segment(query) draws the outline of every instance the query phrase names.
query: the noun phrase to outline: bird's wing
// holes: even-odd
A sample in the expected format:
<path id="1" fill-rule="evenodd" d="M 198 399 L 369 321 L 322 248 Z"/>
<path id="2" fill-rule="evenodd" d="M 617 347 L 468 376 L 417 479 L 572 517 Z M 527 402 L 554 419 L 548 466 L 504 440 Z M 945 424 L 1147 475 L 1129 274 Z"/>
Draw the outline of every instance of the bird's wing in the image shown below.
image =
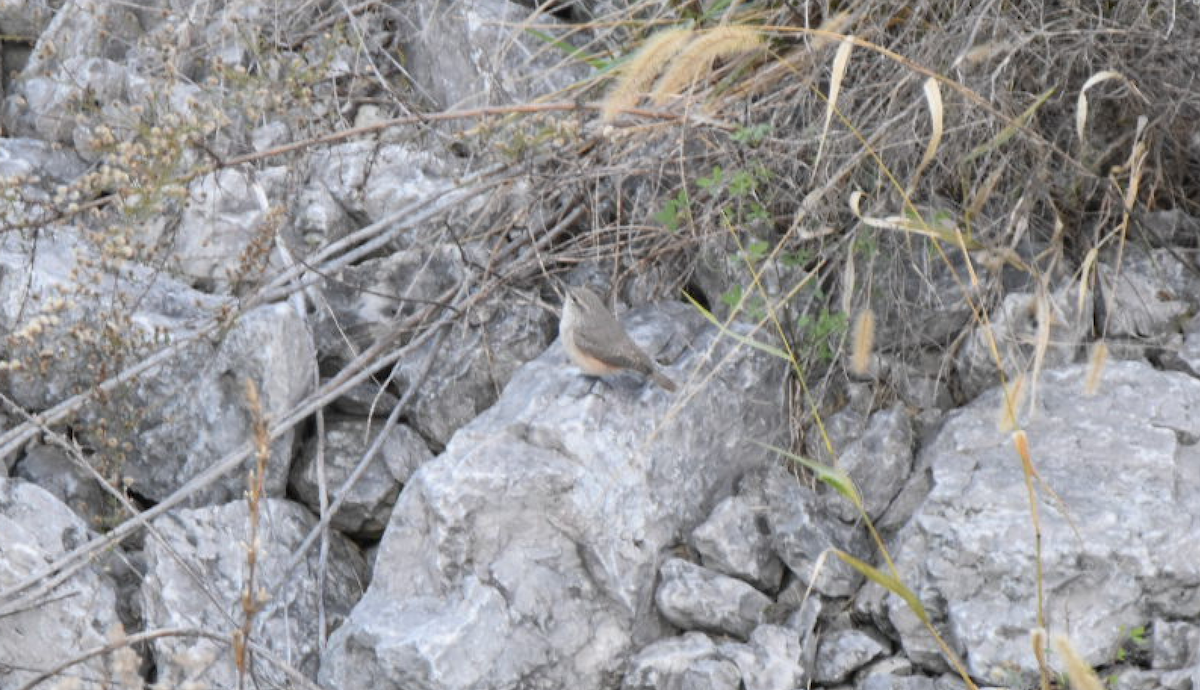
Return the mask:
<path id="1" fill-rule="evenodd" d="M 611 365 L 643 372 L 650 369 L 650 359 L 622 329 L 616 331 L 620 336 L 614 336 L 615 342 L 600 343 L 588 336 L 585 329 L 579 328 L 575 334 L 574 341 L 577 348 L 587 355 Z"/>

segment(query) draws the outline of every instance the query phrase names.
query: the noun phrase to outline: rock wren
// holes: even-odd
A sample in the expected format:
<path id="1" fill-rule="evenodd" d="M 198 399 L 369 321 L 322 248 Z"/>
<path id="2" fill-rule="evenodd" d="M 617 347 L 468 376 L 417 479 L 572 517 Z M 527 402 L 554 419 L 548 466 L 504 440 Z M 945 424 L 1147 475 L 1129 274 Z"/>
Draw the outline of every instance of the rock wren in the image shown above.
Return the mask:
<path id="1" fill-rule="evenodd" d="M 643 374 L 668 391 L 676 391 L 676 383 L 659 371 L 653 360 L 635 343 L 597 295 L 585 287 L 568 287 L 563 307 L 559 332 L 566 351 L 573 363 L 587 375 L 602 376 L 613 374 L 623 370 L 631 370 Z"/>

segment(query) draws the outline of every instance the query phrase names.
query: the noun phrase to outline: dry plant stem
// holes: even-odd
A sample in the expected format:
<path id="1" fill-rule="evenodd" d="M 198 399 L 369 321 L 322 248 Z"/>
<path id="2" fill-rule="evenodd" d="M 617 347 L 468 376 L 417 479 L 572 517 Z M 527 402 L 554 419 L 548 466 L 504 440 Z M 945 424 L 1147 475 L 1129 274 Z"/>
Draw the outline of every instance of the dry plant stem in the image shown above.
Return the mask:
<path id="1" fill-rule="evenodd" d="M 327 629 L 325 605 L 325 587 L 328 574 L 328 556 L 330 535 L 328 525 L 320 530 L 321 543 L 318 569 L 316 575 L 318 614 L 318 650 L 324 654 L 327 640 L 324 633 Z M 327 483 L 325 462 L 326 432 L 324 410 L 317 410 L 316 417 L 317 449 L 316 453 L 319 515 L 324 516 L 329 512 Z"/>
<path id="2" fill-rule="evenodd" d="M 397 424 L 402 413 L 430 371 L 449 322 L 435 327 L 436 331 L 435 341 L 427 354 L 418 377 L 392 409 L 382 428 L 351 473 L 338 488 L 336 497 L 327 509 L 322 510 L 318 524 L 311 529 L 299 546 L 294 549 L 293 556 L 284 569 L 285 580 L 300 563 L 318 535 L 327 534 L 330 521 L 340 508 L 351 490 L 380 451 L 390 430 Z"/>
<path id="3" fill-rule="evenodd" d="M 240 465 L 253 449 L 252 443 L 248 442 L 224 456 L 211 466 L 190 480 L 160 503 L 116 527 L 111 531 L 61 555 L 45 567 L 0 591 L 0 617 L 21 608 L 30 601 L 49 591 L 88 563 L 88 559 L 96 552 L 112 547 L 155 518 L 176 507 L 193 494 Z M 382 339 L 350 362 L 338 375 L 297 405 L 291 413 L 271 427 L 270 433 L 273 440 L 375 373 L 419 347 L 432 333 L 425 330 L 404 346 L 389 353 L 390 342 Z M 424 320 L 425 314 L 421 313 L 407 319 L 401 324 L 401 328 L 416 325 Z M 482 290 L 467 301 L 466 307 L 487 294 L 489 290 Z M 448 324 L 453 318 L 445 315 L 434 326 Z"/>
<path id="4" fill-rule="evenodd" d="M 339 4 L 345 14 L 345 26 L 349 26 L 353 33 L 356 42 L 355 47 L 359 59 L 367 65 L 374 76 L 374 86 L 384 93 L 388 94 L 390 103 L 401 103 L 405 100 L 394 91 L 388 80 L 384 77 L 376 63 L 376 59 L 381 56 L 375 54 L 368 48 L 366 38 L 363 34 L 361 22 L 356 20 L 351 8 L 347 6 L 344 0 L 339 0 Z M 383 51 L 382 56 L 386 57 L 387 53 Z"/>
<path id="5" fill-rule="evenodd" d="M 426 200 L 408 206 L 324 248 L 305 263 L 299 263 L 283 271 L 243 303 L 240 312 L 244 313 L 255 306 L 285 298 L 319 281 L 321 276 L 303 276 L 305 272 L 332 272 L 374 251 L 401 232 L 497 184 L 493 182 L 461 190 L 460 194 L 446 194 L 433 208 L 410 218 L 413 212 L 431 202 Z M 163 364 L 193 341 L 218 331 L 226 323 L 224 318 L 212 318 L 201 326 L 181 333 L 176 342 L 157 352 L 91 390 L 73 396 L 46 411 L 34 416 L 32 421 L 21 424 L 0 435 L 0 457 L 10 454 L 38 433 L 39 426 L 51 426 L 64 421 L 98 393 L 108 393 Z M 504 167 L 497 166 L 470 179 L 479 179 Z M 325 262 L 313 270 L 309 265 Z M 408 217 L 408 222 L 399 222 Z"/>
<path id="6" fill-rule="evenodd" d="M 32 420 L 11 429 L 0 436 L 0 456 L 11 454 L 38 432 L 39 427 L 53 425 L 63 421 L 98 393 L 107 393 L 166 362 L 193 341 L 217 331 L 223 323 L 224 319 L 212 318 L 200 327 L 180 334 L 175 342 L 120 373 L 116 376 L 101 383 L 93 390 L 77 394 L 44 412 L 34 416 Z M 299 288 L 293 284 L 286 288 L 282 286 L 292 283 L 304 269 L 296 268 L 285 271 L 256 295 L 248 300 L 243 312 L 258 304 L 268 302 L 271 297 L 293 294 Z M 366 228 L 377 231 L 385 227 L 382 221 Z M 336 244 L 340 245 L 365 231 L 361 231 Z M 400 214 L 394 214 L 383 220 L 393 219 Z"/>
<path id="7" fill-rule="evenodd" d="M 520 263 L 524 260 L 529 258 L 529 254 L 536 254 L 558 238 L 566 231 L 574 227 L 574 222 L 585 212 L 583 205 L 579 203 L 548 231 L 542 234 L 541 238 L 531 244 L 515 262 Z M 494 260 L 490 262 L 488 269 L 489 274 L 493 266 L 502 262 L 523 246 L 532 237 L 520 237 L 511 241 L 497 252 Z"/>
<path id="8" fill-rule="evenodd" d="M 177 354 L 185 346 L 195 340 L 215 332 L 220 326 L 220 320 L 213 319 L 199 328 L 182 334 L 175 343 L 157 352 L 117 375 L 101 383 L 94 389 L 73 396 L 46 411 L 32 416 L 32 420 L 21 424 L 0 435 L 0 457 L 6 456 L 15 452 L 25 443 L 38 434 L 41 427 L 54 425 L 64 421 L 84 404 L 99 393 L 108 393 L 165 363 Z"/>
<path id="9" fill-rule="evenodd" d="M 400 126 L 430 122 L 463 119 L 478 119 L 492 116 L 549 112 L 602 111 L 603 103 L 552 102 L 548 103 L 485 107 L 401 117 L 324 135 L 261 151 L 232 158 L 201 170 L 197 175 L 206 174 L 214 170 L 270 158 L 317 145 L 330 144 Z M 623 112 L 653 119 L 670 120 L 684 119 L 679 113 L 661 109 L 625 108 Z M 735 125 L 717 122 L 706 118 L 692 118 L 699 122 L 716 125 L 724 129 L 735 130 Z"/>
<path id="10" fill-rule="evenodd" d="M 664 427 L 666 423 L 678 414 L 700 390 L 709 384 L 729 362 L 744 354 L 740 350 L 748 345 L 735 339 L 735 346 L 730 348 L 721 359 L 710 366 L 704 364 L 711 361 L 722 337 L 727 337 L 726 332 L 729 328 L 728 322 L 719 337 L 714 338 L 704 355 L 699 357 L 693 374 L 685 378 L 681 388 L 686 394 L 676 396 L 676 400 L 664 416 L 662 421 L 647 438 L 647 444 L 655 439 L 659 429 Z M 772 310 L 777 310 L 789 301 L 804 285 L 804 280 L 790 292 L 779 299 Z M 750 327 L 750 331 L 743 335 L 750 340 L 766 325 L 769 317 L 764 317 Z M 694 372 L 705 371 L 704 377 L 693 386 Z"/>
<path id="11" fill-rule="evenodd" d="M 549 103 L 486 107 L 401 117 L 295 142 L 275 148 L 235 157 L 207 166 L 201 166 L 178 181 L 183 183 L 221 169 L 267 159 L 315 146 L 334 143 L 400 126 L 461 119 L 475 119 L 493 116 L 547 112 L 598 111 L 603 109 L 602 103 L 555 102 Z M 651 119 L 672 121 L 687 120 L 733 132 L 737 127 L 733 124 L 691 114 L 683 115 L 667 110 L 639 108 L 623 108 L 621 112 Z M 76 205 L 72 210 L 59 213 L 53 218 L 8 225 L 8 229 L 23 229 L 42 226 L 48 222 L 61 222 L 82 213 L 98 209 L 120 200 L 119 195 L 107 195 L 91 201 Z"/>
<path id="12" fill-rule="evenodd" d="M 109 654 L 119 649 L 167 637 L 201 637 L 225 644 L 230 643 L 227 636 L 203 630 L 187 628 L 164 628 L 125 636 L 121 642 L 108 644 L 90 649 L 62 662 L 57 666 L 41 673 L 16 690 L 32 690 L 37 686 L 53 678 L 67 669 L 96 657 Z M 298 687 L 307 690 L 323 690 L 291 666 L 268 650 L 258 645 L 251 644 L 251 649 L 255 654 L 282 671 Z"/>
<path id="13" fill-rule="evenodd" d="M 514 259 L 507 272 L 495 277 L 502 282 L 514 279 L 522 273 L 526 267 L 536 262 L 537 268 L 541 275 L 548 275 L 548 269 L 542 253 L 545 248 L 567 230 L 584 212 L 581 207 L 576 207 L 553 228 L 542 236 L 538 241 L 530 243 L 518 258 Z M 504 254 L 489 262 L 487 274 L 491 275 L 496 265 L 502 261 L 507 252 L 507 246 Z"/>
<path id="14" fill-rule="evenodd" d="M 875 43 L 861 38 L 816 29 L 782 26 L 760 26 L 761 31 L 785 34 L 802 33 L 821 36 L 838 41 L 844 41 L 880 54 L 912 71 L 934 79 L 959 93 L 993 117 L 1018 130 L 1084 174 L 1090 176 L 1090 172 L 1083 163 L 1079 162 L 1052 142 L 1047 140 L 1029 126 L 1018 122 L 1018 118 L 1005 115 L 996 110 L 985 98 L 973 90 L 898 53 Z"/>
<path id="15" fill-rule="evenodd" d="M 962 662 L 932 625 L 926 626 L 935 639 L 943 653 L 970 688 L 976 688 Z M 753 326 L 747 337 L 751 338 L 770 321 L 778 325 L 778 321 L 775 315 L 782 305 L 786 304 L 803 285 L 803 280 L 798 285 L 772 305 L 770 299 L 767 299 L 767 314 Z M 865 522 L 880 552 L 883 556 L 893 577 L 899 578 L 898 572 L 884 542 L 868 518 Z M 707 384 L 716 374 L 744 345 L 740 340 L 737 345 L 728 352 L 723 359 L 710 369 L 702 383 Z M 688 396 L 681 396 L 664 417 L 664 423 L 675 415 L 687 401 L 701 386 L 686 385 Z M 719 339 L 716 339 L 702 361 L 708 360 Z M 651 440 L 656 437 L 659 426 L 649 437 Z M 729 328 L 732 318 L 722 330 L 722 334 Z M 796 361 L 795 356 L 792 356 L 793 365 Z M 742 303 L 746 300 L 744 295 Z"/>
<path id="16" fill-rule="evenodd" d="M 248 478 L 247 510 L 249 524 L 246 545 L 246 573 L 241 600 L 243 615 L 242 625 L 233 635 L 234 658 L 238 676 L 238 689 L 243 690 L 250 661 L 247 652 L 253 630 L 253 621 L 262 607 L 256 587 L 257 566 L 259 550 L 259 528 L 266 470 L 270 454 L 270 438 L 257 387 L 252 379 L 246 379 L 245 383 L 247 403 L 253 422 L 256 463 Z"/>
<path id="17" fill-rule="evenodd" d="M 253 304 L 271 302 L 293 293 L 299 288 L 306 288 L 322 279 L 324 275 L 335 271 L 376 251 L 403 231 L 416 227 L 431 218 L 461 204 L 465 201 L 505 182 L 501 180 L 478 182 L 484 175 L 474 176 L 470 186 L 459 186 L 440 195 L 435 195 L 409 205 L 323 248 L 309 257 L 284 270 L 260 290 L 253 298 Z M 505 166 L 496 166 L 488 171 L 488 175 L 501 171 Z M 299 284 L 295 282 L 301 275 L 303 279 Z M 306 272 L 314 275 L 302 276 Z"/>
<path id="18" fill-rule="evenodd" d="M 948 268 L 952 277 L 964 296 L 964 300 L 971 310 L 976 322 L 982 325 L 989 349 L 996 366 L 1001 385 L 1007 388 L 1007 380 L 989 314 L 978 304 L 978 300 L 971 297 L 967 286 L 947 255 L 941 241 L 934 241 L 933 245 L 942 261 Z M 903 194 L 903 187 L 895 177 L 880 156 L 876 146 L 866 139 L 855 125 L 844 116 L 841 111 L 837 111 L 838 116 L 846 127 L 862 142 L 865 152 L 875 160 L 880 170 L 888 180 L 892 186 Z M 978 285 L 978 280 L 962 232 L 956 232 L 957 244 L 951 243 L 962 253 L 972 285 Z M 905 204 L 917 217 L 922 224 L 927 224 L 920 212 L 907 196 L 904 196 Z M 1014 120 L 1010 126 L 1021 128 Z M 880 49 L 887 53 L 886 49 Z"/>
<path id="19" fill-rule="evenodd" d="M 126 510 L 131 515 L 136 517 L 139 513 L 137 507 L 130 502 L 125 494 L 115 487 L 93 467 L 82 455 L 77 446 L 68 441 L 64 436 L 48 427 L 39 424 L 38 428 L 45 438 L 68 453 L 77 466 L 81 468 Z M 234 619 L 226 612 L 223 604 L 208 584 L 157 529 L 147 522 L 146 527 L 148 532 L 167 552 L 176 563 L 224 616 L 231 625 L 235 623 Z M 0 393 L 0 401 L 31 423 L 38 424 L 33 416 L 6 396 Z M 52 600 L 48 598 L 42 601 Z"/>

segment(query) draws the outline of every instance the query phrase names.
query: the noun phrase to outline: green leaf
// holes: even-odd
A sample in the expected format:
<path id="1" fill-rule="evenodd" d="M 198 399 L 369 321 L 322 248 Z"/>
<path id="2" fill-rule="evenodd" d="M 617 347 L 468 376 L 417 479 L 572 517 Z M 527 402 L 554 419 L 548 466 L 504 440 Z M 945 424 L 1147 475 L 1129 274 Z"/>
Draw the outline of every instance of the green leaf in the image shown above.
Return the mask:
<path id="1" fill-rule="evenodd" d="M 686 219 L 690 206 L 690 200 L 685 189 L 680 191 L 674 199 L 667 201 L 662 210 L 653 215 L 654 219 L 664 225 L 669 231 L 673 232 L 677 231 L 683 219 Z"/>
<path id="2" fill-rule="evenodd" d="M 755 201 L 750 203 L 750 210 L 747 216 L 747 220 L 754 222 L 768 222 L 771 218 L 765 207 L 761 204 Z"/>
<path id="3" fill-rule="evenodd" d="M 738 170 L 732 177 L 730 181 L 729 188 L 731 194 L 736 197 L 745 196 L 754 191 L 757 185 L 753 177 L 747 172 L 743 170 Z"/>
<path id="4" fill-rule="evenodd" d="M 739 127 L 731 137 L 739 143 L 746 144 L 750 146 L 757 146 L 769 135 L 772 130 L 772 126 L 766 123 L 746 127 Z"/>
<path id="5" fill-rule="evenodd" d="M 532 35 L 546 43 L 557 48 L 566 54 L 587 64 L 593 68 L 602 71 L 607 70 L 610 66 L 610 62 L 592 57 L 584 51 L 568 43 L 536 29 L 528 28 L 526 30 Z"/>
<path id="6" fill-rule="evenodd" d="M 735 285 L 725 292 L 721 297 L 722 302 L 731 308 L 735 307 L 742 301 L 743 288 L 739 285 Z"/>
<path id="7" fill-rule="evenodd" d="M 1130 639 L 1138 645 L 1142 645 L 1146 644 L 1146 638 L 1147 632 L 1145 626 L 1136 626 L 1130 632 Z"/>
<path id="8" fill-rule="evenodd" d="M 708 320 L 721 331 L 722 335 L 732 338 L 745 345 L 782 359 L 786 360 L 790 359 L 787 353 L 782 350 L 739 333 L 730 329 L 710 311 L 701 305 L 688 295 L 685 295 L 694 307 Z"/>
<path id="9" fill-rule="evenodd" d="M 758 240 L 750 243 L 747 247 L 747 257 L 752 262 L 757 262 L 762 260 L 766 255 L 771 247 L 767 241 Z"/>
<path id="10" fill-rule="evenodd" d="M 793 252 L 784 252 L 781 256 L 781 262 L 786 266 L 794 268 L 806 265 L 811 260 L 811 254 L 808 250 L 800 249 Z"/>
<path id="11" fill-rule="evenodd" d="M 699 178 L 696 182 L 699 187 L 703 189 L 709 189 L 720 185 L 723 180 L 723 169 L 719 166 L 715 166 L 712 170 L 709 176 Z"/>
<path id="12" fill-rule="evenodd" d="M 1056 87 L 1052 87 L 1040 95 L 1026 110 L 1011 123 L 1002 129 L 1000 133 L 990 141 L 980 145 L 970 152 L 959 161 L 960 165 L 968 163 L 985 154 L 1004 145 L 1025 125 L 1056 90 Z"/>
<path id="13" fill-rule="evenodd" d="M 869 579 L 895 594 L 901 597 L 921 622 L 928 626 L 932 625 L 931 619 L 917 596 L 897 578 L 885 573 L 854 557 L 842 551 L 836 549 L 832 551 L 842 560 Z"/>

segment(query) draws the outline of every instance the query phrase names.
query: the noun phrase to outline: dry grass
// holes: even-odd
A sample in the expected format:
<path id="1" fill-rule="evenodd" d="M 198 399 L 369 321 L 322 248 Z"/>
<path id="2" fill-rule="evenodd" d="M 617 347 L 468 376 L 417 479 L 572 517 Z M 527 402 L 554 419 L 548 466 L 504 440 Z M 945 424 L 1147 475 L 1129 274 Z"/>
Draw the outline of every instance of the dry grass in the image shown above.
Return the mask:
<path id="1" fill-rule="evenodd" d="M 638 297 L 675 296 L 682 288 L 722 315 L 751 321 L 793 361 L 802 393 L 794 428 L 822 428 L 820 417 L 844 401 L 850 366 L 862 375 L 876 354 L 917 361 L 931 350 L 950 361 L 969 328 L 929 329 L 948 310 L 963 310 L 967 325 L 987 325 L 987 315 L 1014 283 L 1036 292 L 1074 280 L 1081 303 L 1093 290 L 1096 260 L 1106 247 L 1157 240 L 1144 234 L 1139 219 L 1146 211 L 1175 208 L 1200 216 L 1199 93 L 1190 79 L 1200 68 L 1200 18 L 1191 6 L 1119 0 L 1102 5 L 974 2 L 919 3 L 873 0 L 839 13 L 828 3 L 700 3 L 645 0 L 614 14 L 581 17 L 581 6 L 564 12 L 581 23 L 557 30 L 575 53 L 547 40 L 542 50 L 606 65 L 627 62 L 545 102 L 451 113 L 414 113 L 422 99 L 407 91 L 402 65 L 361 32 L 382 25 L 371 2 L 333 11 L 288 34 L 298 54 L 326 54 L 301 66 L 280 46 L 263 47 L 251 70 L 217 70 L 195 84 L 222 106 L 193 121 L 158 121 L 149 110 L 122 146 L 98 128 L 94 147 L 111 149 L 99 171 L 49 200 L 22 196 L 16 184 L 3 189 L 9 206 L 37 212 L 3 216 L 6 229 L 34 233 L 50 219 L 88 222 L 107 268 L 132 259 L 153 261 L 164 248 L 139 244 L 129 228 L 175 209 L 182 187 L 201 173 L 226 167 L 292 163 L 339 138 L 381 135 L 446 143 L 445 122 L 460 122 L 465 133 L 453 139 L 473 172 L 455 190 L 414 204 L 320 247 L 280 272 L 265 272 L 266 238 L 255 243 L 231 276 L 242 300 L 198 326 L 191 338 L 214 337 L 244 309 L 298 295 L 320 277 L 394 247 L 402 234 L 481 248 L 486 259 L 468 284 L 387 324 L 374 344 L 258 437 L 276 437 L 330 404 L 342 391 L 386 369 L 492 296 L 508 291 L 521 298 L 580 265 L 595 265 Z M 0 436 L 0 454 L 13 452 L 45 426 L 60 426 L 187 345 L 147 343 L 119 332 L 89 387 Z M 241 465 L 249 447 L 222 458 L 178 493 L 0 593 L 0 614 L 15 608 L 217 477 Z M 248 155 L 227 139 L 230 127 L 282 114 L 302 142 Z M 342 48 L 363 59 L 360 71 L 330 79 L 319 70 Z M 191 74 L 206 46 L 192 46 L 187 55 L 164 57 L 163 74 Z M 349 132 L 357 110 L 368 103 L 401 118 Z M 1026 373 L 1010 389 L 1033 390 L 1048 331 L 1042 326 Z M 31 348 L 54 319 L 50 311 L 9 338 Z M 263 239 L 296 219 L 277 208 L 263 228 Z M 1100 379 L 1107 348 L 1096 346 L 1089 389 Z M 7 360 L 0 369 L 36 371 L 37 361 Z M 454 214 L 468 201 L 479 201 L 472 224 Z M 271 91 L 263 73 L 283 74 L 289 88 Z M 523 194 L 540 201 L 537 209 L 504 203 Z M 1014 401 L 1002 418 L 1011 429 L 1019 427 Z M 678 97 L 639 107 L 653 93 Z M 849 314 L 863 314 L 850 337 Z M 897 392 L 879 386 L 880 404 Z"/>
<path id="2" fill-rule="evenodd" d="M 767 243 L 762 261 L 743 270 L 726 270 L 725 278 L 752 292 L 765 280 L 775 285 L 742 305 L 781 300 L 809 269 L 820 294 L 803 291 L 779 307 L 781 337 L 804 340 L 796 321 L 827 306 L 831 314 L 874 313 L 875 349 L 904 359 L 931 350 L 949 358 L 962 346 L 966 328 L 932 332 L 924 326 L 947 309 L 964 308 L 976 324 L 987 325 L 987 314 L 1014 284 L 1031 291 L 1046 305 L 1046 287 L 1074 280 L 1083 300 L 1094 290 L 1089 267 L 1103 248 L 1139 238 L 1139 214 L 1177 207 L 1195 215 L 1200 181 L 1188 123 L 1200 114 L 1200 95 L 1188 87 L 1188 77 L 1200 64 L 1200 19 L 1132 2 L 1115 2 L 1103 16 L 1077 8 L 1029 8 L 965 2 L 936 6 L 872 1 L 844 14 L 798 16 L 791 8 L 756 5 L 705 17 L 685 30 L 666 5 L 637 5 L 659 21 L 618 22 L 616 17 L 596 17 L 597 48 L 652 35 L 648 46 L 668 42 L 677 57 L 684 36 L 739 27 L 769 38 L 769 58 L 755 62 L 721 60 L 689 76 L 692 95 L 663 109 L 635 111 L 563 157 L 542 160 L 563 174 L 555 188 L 567 204 L 588 203 L 590 220 L 555 246 L 568 266 L 589 256 L 608 265 L 618 283 L 666 261 L 680 268 L 659 290 L 703 287 L 691 271 L 703 271 L 701 249 L 735 255 L 756 242 Z M 854 364 L 845 331 L 828 341 L 834 357 L 801 362 L 798 369 L 816 385 L 806 412 L 836 404 L 846 377 L 829 363 Z M 583 93 L 629 109 L 668 57 L 659 57 L 637 79 L 580 85 Z M 1025 370 L 1035 392 L 1053 314 L 1042 308 Z M 743 188 L 702 184 L 718 168 L 725 174 L 752 173 L 756 183 Z M 701 295 L 719 311 L 722 294 Z"/>

